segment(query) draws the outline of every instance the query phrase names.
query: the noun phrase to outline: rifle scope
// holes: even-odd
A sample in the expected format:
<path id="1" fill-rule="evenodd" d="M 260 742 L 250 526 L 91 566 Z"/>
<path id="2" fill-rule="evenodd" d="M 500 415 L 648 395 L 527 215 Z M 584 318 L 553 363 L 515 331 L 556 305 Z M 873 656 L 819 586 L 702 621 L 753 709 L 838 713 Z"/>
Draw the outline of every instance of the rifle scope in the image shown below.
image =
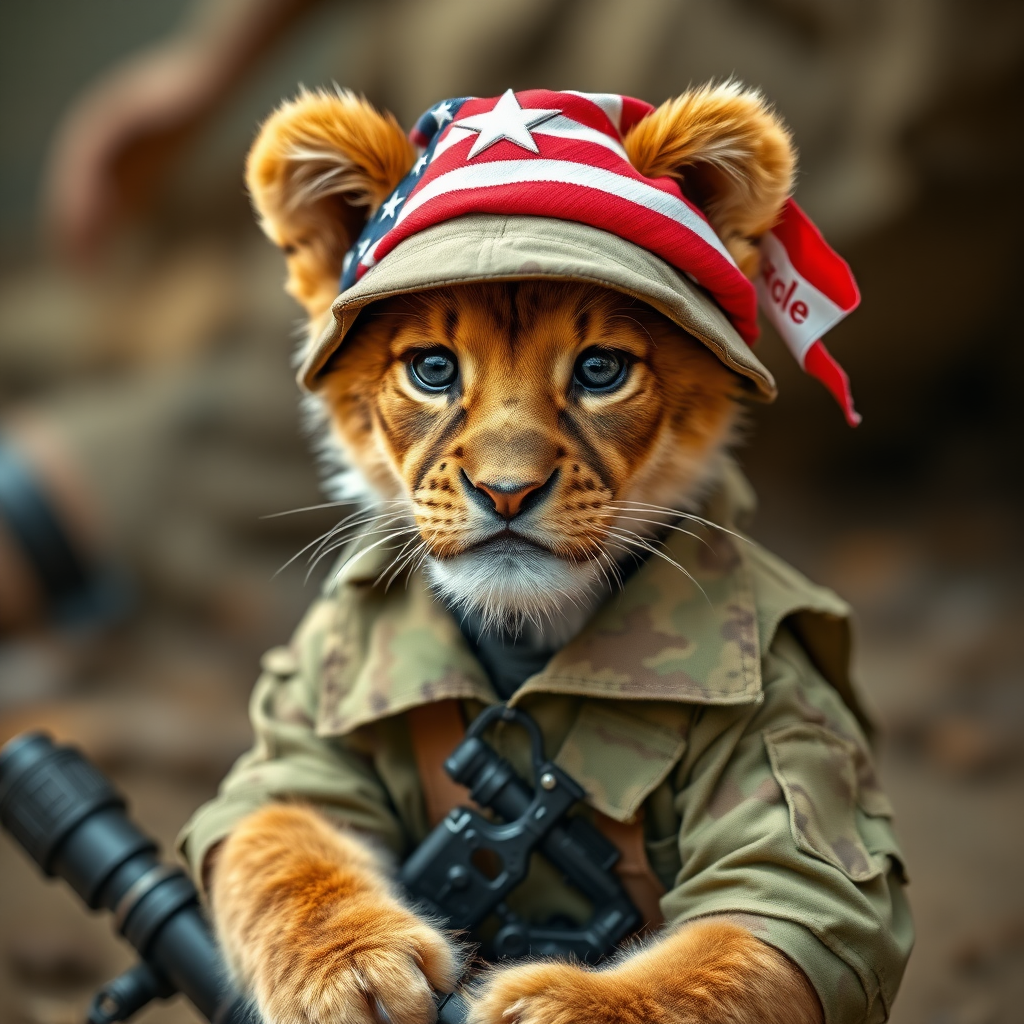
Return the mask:
<path id="1" fill-rule="evenodd" d="M 127 818 L 125 800 L 108 779 L 75 748 L 56 745 L 46 734 L 35 732 L 16 737 L 0 750 L 0 822 L 48 876 L 63 878 L 90 908 L 111 911 L 118 931 L 140 953 L 140 962 L 100 990 L 91 1006 L 87 1024 L 109 1024 L 125 1020 L 155 998 L 165 998 L 181 991 L 211 1024 L 258 1024 L 259 1018 L 249 1002 L 231 987 L 215 941 L 201 910 L 194 885 L 182 869 L 162 863 L 157 856 L 157 845 Z M 457 994 L 437 996 L 439 1024 L 463 1024 L 467 1006 Z"/>

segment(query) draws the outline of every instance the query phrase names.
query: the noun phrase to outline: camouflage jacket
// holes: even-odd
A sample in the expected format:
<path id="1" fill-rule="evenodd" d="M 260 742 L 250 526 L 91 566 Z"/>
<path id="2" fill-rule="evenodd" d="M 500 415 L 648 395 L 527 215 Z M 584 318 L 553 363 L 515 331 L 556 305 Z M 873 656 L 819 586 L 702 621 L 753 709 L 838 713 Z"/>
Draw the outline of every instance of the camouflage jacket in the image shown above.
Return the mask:
<path id="1" fill-rule="evenodd" d="M 669 924 L 709 914 L 731 914 L 798 964 L 815 985 L 830 1024 L 886 1020 L 914 937 L 889 802 L 876 781 L 864 726 L 848 677 L 848 608 L 839 600 L 746 538 L 711 530 L 701 538 L 675 533 L 666 551 L 693 575 L 692 581 L 664 559 L 651 558 L 572 641 L 510 698 L 537 719 L 550 755 L 586 789 L 589 806 L 621 822 L 642 814 L 648 860 L 667 890 L 660 907 Z M 416 572 L 386 589 L 376 582 L 383 565 L 371 554 L 345 566 L 335 587 L 314 604 L 289 646 L 268 651 L 250 706 L 256 742 L 182 831 L 179 845 L 197 877 L 206 852 L 244 816 L 271 799 L 304 799 L 342 823 L 372 834 L 401 859 L 430 831 L 404 711 L 436 700 L 459 698 L 469 719 L 498 698 L 456 623 Z M 532 871 L 510 902 L 522 914 L 587 916 L 580 897 L 537 857 Z M 488 738 L 528 778 L 529 750 L 523 731 L 498 724 Z M 743 484 L 737 473 L 708 515 L 719 523 L 735 523 Z"/>

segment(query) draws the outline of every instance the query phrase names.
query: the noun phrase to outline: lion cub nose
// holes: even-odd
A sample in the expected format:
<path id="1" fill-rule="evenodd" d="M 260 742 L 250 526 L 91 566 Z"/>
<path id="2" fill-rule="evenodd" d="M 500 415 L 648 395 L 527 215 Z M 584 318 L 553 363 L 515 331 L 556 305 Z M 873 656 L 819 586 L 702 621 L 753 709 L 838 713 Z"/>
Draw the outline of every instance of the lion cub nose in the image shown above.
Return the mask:
<path id="1" fill-rule="evenodd" d="M 541 489 L 545 486 L 545 482 L 519 482 L 499 483 L 495 482 L 487 483 L 481 482 L 472 484 L 476 489 L 490 498 L 496 512 L 506 519 L 511 519 L 520 513 L 527 498 Z"/>

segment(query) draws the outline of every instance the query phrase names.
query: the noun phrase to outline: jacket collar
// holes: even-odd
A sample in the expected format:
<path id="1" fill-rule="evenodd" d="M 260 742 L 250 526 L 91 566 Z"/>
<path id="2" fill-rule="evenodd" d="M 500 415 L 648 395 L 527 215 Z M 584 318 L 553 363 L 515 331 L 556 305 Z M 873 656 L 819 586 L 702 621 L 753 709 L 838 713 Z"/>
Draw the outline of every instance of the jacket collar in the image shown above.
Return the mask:
<path id="1" fill-rule="evenodd" d="M 584 629 L 511 697 L 513 705 L 529 694 L 548 693 L 631 700 L 736 705 L 761 700 L 759 624 L 752 575 L 743 549 L 750 543 L 720 530 L 700 528 L 695 535 L 673 532 L 664 549 L 665 557 L 652 557 L 598 611 Z M 421 572 L 414 572 L 386 588 L 379 578 L 387 559 L 377 550 L 349 562 L 336 580 L 334 620 L 321 652 L 321 684 L 317 731 L 322 735 L 342 735 L 372 721 L 398 714 L 418 705 L 451 698 L 473 699 L 489 705 L 499 699 L 449 611 L 434 598 Z M 737 471 L 706 509 L 730 524 L 750 511 L 752 495 Z"/>

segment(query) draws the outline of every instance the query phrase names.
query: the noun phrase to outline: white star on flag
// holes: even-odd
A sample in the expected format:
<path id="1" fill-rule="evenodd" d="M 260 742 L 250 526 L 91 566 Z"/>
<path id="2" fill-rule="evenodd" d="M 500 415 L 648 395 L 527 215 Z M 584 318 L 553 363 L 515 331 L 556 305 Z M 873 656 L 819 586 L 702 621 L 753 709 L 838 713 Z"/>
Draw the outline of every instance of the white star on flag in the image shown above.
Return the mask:
<path id="1" fill-rule="evenodd" d="M 372 239 L 367 238 L 359 242 L 357 248 L 358 256 L 361 260 L 372 243 Z"/>
<path id="2" fill-rule="evenodd" d="M 491 111 L 461 119 L 453 123 L 452 130 L 456 127 L 480 133 L 466 159 L 471 159 L 499 141 L 505 140 L 534 153 L 540 152 L 529 130 L 561 113 L 561 110 L 553 109 L 521 108 L 513 91 L 508 88 Z"/>
<path id="3" fill-rule="evenodd" d="M 412 170 L 413 174 L 418 175 L 422 172 L 429 162 L 427 155 L 424 153 L 417 160 Z"/>
<path id="4" fill-rule="evenodd" d="M 389 217 L 393 218 L 400 204 L 404 201 L 405 197 L 399 196 L 397 192 L 390 197 L 386 203 L 382 205 L 380 212 L 380 218 Z"/>
<path id="5" fill-rule="evenodd" d="M 430 111 L 436 122 L 439 129 L 447 122 L 452 120 L 451 107 L 450 101 L 445 101 Z"/>

